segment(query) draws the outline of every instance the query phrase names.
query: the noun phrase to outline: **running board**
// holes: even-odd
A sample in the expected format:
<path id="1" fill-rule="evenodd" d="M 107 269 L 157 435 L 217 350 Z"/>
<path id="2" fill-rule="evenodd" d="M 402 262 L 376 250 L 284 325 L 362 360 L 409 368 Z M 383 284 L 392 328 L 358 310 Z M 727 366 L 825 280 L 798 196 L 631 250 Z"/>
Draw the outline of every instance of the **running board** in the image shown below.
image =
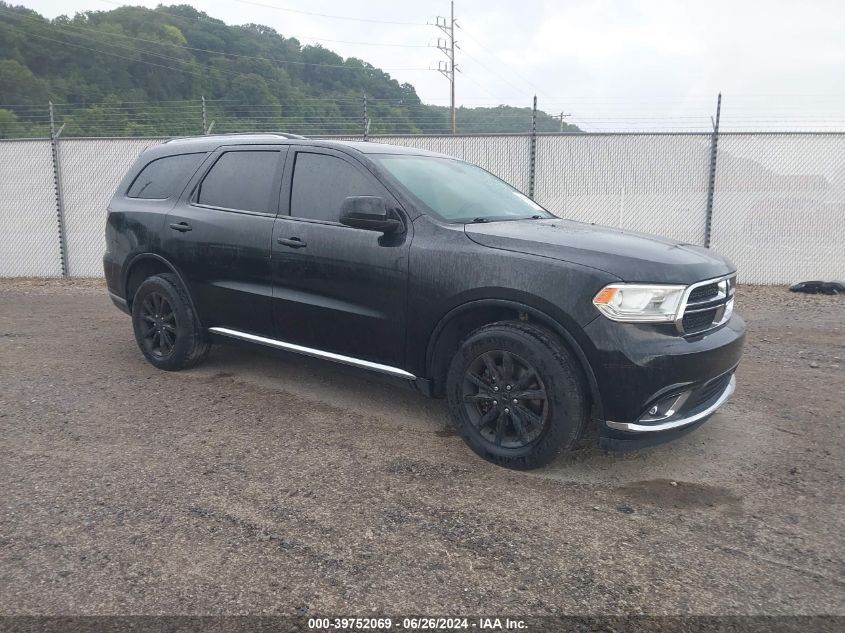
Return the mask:
<path id="1" fill-rule="evenodd" d="M 288 351 L 378 372 L 410 380 L 415 380 L 416 376 L 404 370 L 386 365 L 307 347 L 279 340 L 264 337 L 232 329 L 220 327 L 212 327 L 208 329 L 212 333 Z"/>

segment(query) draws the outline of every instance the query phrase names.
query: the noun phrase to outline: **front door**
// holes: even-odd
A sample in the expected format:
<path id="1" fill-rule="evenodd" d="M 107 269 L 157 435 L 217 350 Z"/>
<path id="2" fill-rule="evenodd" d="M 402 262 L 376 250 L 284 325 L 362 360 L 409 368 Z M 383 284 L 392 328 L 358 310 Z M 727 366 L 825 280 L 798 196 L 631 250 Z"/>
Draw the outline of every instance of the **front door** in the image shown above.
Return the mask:
<path id="1" fill-rule="evenodd" d="M 405 233 L 390 235 L 344 226 L 338 222 L 341 204 L 346 197 L 362 195 L 379 196 L 404 217 L 395 199 L 361 164 L 341 152 L 326 149 L 297 146 L 287 162 L 279 214 L 273 233 L 273 314 L 277 339 L 317 350 L 400 368 L 404 365 L 405 316 L 409 248 L 413 228 L 407 220 Z"/>
<path id="2" fill-rule="evenodd" d="M 272 336 L 272 275 L 270 263 L 273 225 L 277 211 L 283 164 L 287 149 L 276 146 L 238 146 L 222 148 L 214 154 L 189 188 L 189 193 L 168 215 L 164 229 L 163 251 L 184 277 L 203 327 L 220 326 L 267 336 Z"/>

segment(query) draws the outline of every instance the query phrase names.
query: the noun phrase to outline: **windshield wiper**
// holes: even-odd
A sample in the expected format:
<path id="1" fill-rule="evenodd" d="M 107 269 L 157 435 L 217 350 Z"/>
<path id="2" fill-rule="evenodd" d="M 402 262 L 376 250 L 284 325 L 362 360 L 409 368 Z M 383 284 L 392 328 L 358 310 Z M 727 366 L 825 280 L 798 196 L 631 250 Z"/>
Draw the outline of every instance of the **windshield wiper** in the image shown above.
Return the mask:
<path id="1" fill-rule="evenodd" d="M 473 218 L 469 223 L 484 223 L 497 222 L 514 221 L 530 219 L 550 219 L 540 215 L 534 215 L 523 217 L 500 216 L 487 217 L 481 216 Z"/>

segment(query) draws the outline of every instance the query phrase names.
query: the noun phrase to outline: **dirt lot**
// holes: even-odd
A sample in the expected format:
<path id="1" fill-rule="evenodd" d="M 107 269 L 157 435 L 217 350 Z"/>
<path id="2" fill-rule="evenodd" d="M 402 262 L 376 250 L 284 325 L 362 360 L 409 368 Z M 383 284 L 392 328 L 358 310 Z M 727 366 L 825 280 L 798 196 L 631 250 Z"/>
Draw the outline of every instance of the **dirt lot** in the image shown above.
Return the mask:
<path id="1" fill-rule="evenodd" d="M 559 614 L 564 613 L 845 614 L 845 496 L 843 454 L 845 411 L 845 298 L 793 295 L 781 288 L 740 288 L 738 309 L 749 321 L 749 340 L 734 399 L 701 429 L 671 444 L 622 456 L 605 455 L 591 445 L 541 471 L 518 474 L 478 460 L 447 427 L 445 405 L 342 366 L 248 347 L 218 346 L 202 368 L 177 374 L 159 372 L 145 362 L 134 344 L 129 319 L 112 307 L 100 282 L 0 281 L 0 614 L 245 613 L 324 614 Z"/>

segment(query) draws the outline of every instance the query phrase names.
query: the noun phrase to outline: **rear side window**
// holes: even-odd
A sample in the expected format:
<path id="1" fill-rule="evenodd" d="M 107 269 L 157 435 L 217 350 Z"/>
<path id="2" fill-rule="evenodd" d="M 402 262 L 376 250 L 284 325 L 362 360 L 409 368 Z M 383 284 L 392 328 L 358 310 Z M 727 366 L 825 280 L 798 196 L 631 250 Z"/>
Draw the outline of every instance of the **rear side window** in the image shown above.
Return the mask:
<path id="1" fill-rule="evenodd" d="M 222 154 L 202 181 L 197 196 L 197 204 L 226 209 L 269 213 L 274 211 L 271 202 L 279 155 L 279 151 L 233 151 Z"/>
<path id="2" fill-rule="evenodd" d="M 205 157 L 205 153 L 195 153 L 170 156 L 154 160 L 145 166 L 133 182 L 126 194 L 129 198 L 152 199 L 165 199 L 178 194 L 188 179 L 196 170 L 200 163 Z"/>
<path id="3" fill-rule="evenodd" d="M 382 195 L 375 186 L 353 166 L 341 159 L 330 155 L 307 153 L 297 153 L 291 191 L 291 216 L 325 221 L 338 222 L 342 202 L 348 196 Z"/>

